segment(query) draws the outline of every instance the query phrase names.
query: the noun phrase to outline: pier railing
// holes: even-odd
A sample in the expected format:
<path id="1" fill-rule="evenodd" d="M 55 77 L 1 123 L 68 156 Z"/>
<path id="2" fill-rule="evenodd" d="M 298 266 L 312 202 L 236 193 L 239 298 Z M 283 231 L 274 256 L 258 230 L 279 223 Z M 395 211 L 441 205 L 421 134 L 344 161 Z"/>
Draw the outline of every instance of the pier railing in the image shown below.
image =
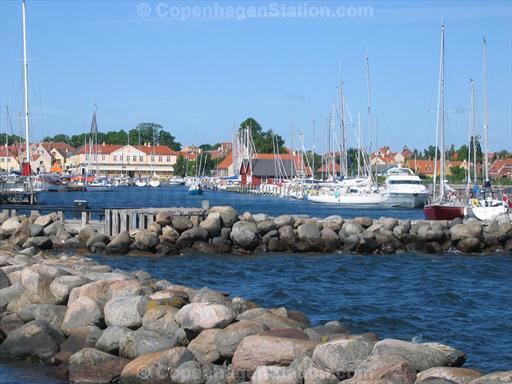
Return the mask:
<path id="1" fill-rule="evenodd" d="M 161 208 L 91 208 L 71 206 L 33 205 L 9 205 L 1 204 L 0 210 L 9 217 L 24 215 L 56 213 L 58 220 L 64 223 L 67 229 L 79 230 L 87 226 L 91 226 L 95 228 L 100 232 L 110 236 L 114 236 L 126 230 L 131 231 L 149 229 L 152 223 L 156 221 L 159 213 L 165 213 L 165 217 L 171 220 L 176 217 L 181 216 L 187 216 L 195 228 L 207 216 L 207 209 L 203 208 L 179 208 L 175 207 Z"/>

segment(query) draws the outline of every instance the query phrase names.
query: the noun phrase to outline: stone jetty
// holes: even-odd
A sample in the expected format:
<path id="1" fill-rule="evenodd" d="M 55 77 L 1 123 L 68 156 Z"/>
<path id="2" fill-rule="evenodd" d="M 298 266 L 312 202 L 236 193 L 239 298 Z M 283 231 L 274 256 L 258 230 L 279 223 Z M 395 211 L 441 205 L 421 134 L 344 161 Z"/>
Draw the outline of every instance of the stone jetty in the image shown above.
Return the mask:
<path id="1" fill-rule="evenodd" d="M 111 237 L 107 235 L 97 226 L 85 226 L 79 229 L 67 227 L 56 212 L 41 216 L 35 212 L 30 216 L 8 216 L 5 212 L 0 215 L 0 241 L 4 240 L 21 250 L 34 251 L 51 249 L 78 250 L 112 255 L 134 253 L 152 255 L 175 255 L 192 250 L 198 252 L 214 254 L 236 252 L 243 254 L 250 252 L 337 252 L 371 254 L 391 254 L 399 252 L 426 252 L 433 253 L 454 250 L 464 253 L 481 253 L 512 252 L 512 215 L 504 215 L 492 222 L 482 222 L 472 219 L 465 221 L 458 219 L 452 221 L 400 220 L 393 218 L 374 219 L 367 217 L 358 217 L 351 219 L 334 216 L 319 219 L 294 214 L 271 217 L 265 214 L 239 213 L 230 206 L 216 206 L 208 209 L 203 217 L 175 216 L 172 210 L 159 209 L 148 228 L 121 232 Z"/>
<path id="2" fill-rule="evenodd" d="M 285 308 L 263 308 L 250 301 L 206 288 L 195 289 L 164 280 L 157 280 L 144 271 L 129 272 L 97 263 L 92 259 L 69 252 L 37 251 L 34 244 L 22 250 L 15 240 L 21 236 L 20 228 L 25 228 L 22 219 L 19 226 L 12 225 L 14 239 L 1 242 L 0 271 L 0 360 L 29 359 L 35 363 L 40 361 L 55 367 L 55 373 L 74 384 L 109 383 L 133 384 L 140 383 L 207 384 L 237 383 L 316 384 L 342 383 L 351 384 L 501 384 L 512 382 L 512 371 L 484 374 L 476 370 L 462 367 L 466 359 L 465 353 L 449 346 L 436 343 L 417 343 L 393 339 L 380 339 L 374 333 L 352 334 L 341 322 L 333 321 L 314 326 L 303 313 Z M 306 239 L 306 234 L 314 233 L 314 238 L 327 229 L 333 233 L 338 232 L 326 225 L 321 229 L 313 223 L 306 222 L 293 229 L 295 218 L 281 217 L 270 222 Z M 222 219 L 241 232 L 256 233 L 258 225 L 247 217 L 236 226 L 237 215 L 233 214 Z M 83 232 L 72 238 L 89 244 L 108 243 L 100 234 Z M 183 242 L 188 224 L 184 221 L 164 230 Z M 39 242 L 37 248 L 53 242 L 64 235 L 58 228 L 55 235 L 47 234 L 50 240 Z M 117 250 L 124 251 L 131 247 L 127 240 L 112 240 Z M 46 223 L 27 226 L 37 233 L 51 225 Z M 353 222 L 352 226 L 358 230 L 378 223 Z M 201 228 L 207 231 L 220 222 L 217 216 L 215 223 Z M 35 244 L 33 239 L 41 236 L 32 236 L 23 241 Z M 248 244 L 254 241 L 251 236 L 244 234 Z M 189 245 L 198 240 L 185 236 Z M 200 240 L 205 242 L 211 235 L 203 234 Z M 139 235 L 135 241 L 149 242 Z M 223 229 L 215 226 L 214 234 Z"/>

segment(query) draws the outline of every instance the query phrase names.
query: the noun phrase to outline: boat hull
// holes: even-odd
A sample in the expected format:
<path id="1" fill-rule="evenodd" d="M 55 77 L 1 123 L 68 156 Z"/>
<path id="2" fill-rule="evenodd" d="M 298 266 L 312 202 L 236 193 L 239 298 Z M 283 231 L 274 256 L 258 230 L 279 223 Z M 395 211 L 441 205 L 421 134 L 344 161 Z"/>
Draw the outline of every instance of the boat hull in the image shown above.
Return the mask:
<path id="1" fill-rule="evenodd" d="M 429 196 L 429 193 L 396 193 L 390 192 L 384 194 L 384 198 L 383 205 L 390 207 L 405 208 L 422 208 L 424 207 Z"/>
<path id="2" fill-rule="evenodd" d="M 463 206 L 434 204 L 432 205 L 426 205 L 424 208 L 424 212 L 426 219 L 431 220 L 452 220 L 456 218 L 463 218 L 465 209 Z"/>
<path id="3" fill-rule="evenodd" d="M 497 205 L 499 206 L 483 207 L 474 207 L 468 208 L 467 215 L 469 217 L 473 217 L 479 220 L 484 221 L 488 221 L 496 219 L 499 216 L 508 213 L 509 209 L 504 205 Z"/>
<path id="4" fill-rule="evenodd" d="M 106 185 L 97 186 L 87 185 L 85 189 L 86 189 L 87 192 L 103 192 L 112 191 L 112 186 Z"/>

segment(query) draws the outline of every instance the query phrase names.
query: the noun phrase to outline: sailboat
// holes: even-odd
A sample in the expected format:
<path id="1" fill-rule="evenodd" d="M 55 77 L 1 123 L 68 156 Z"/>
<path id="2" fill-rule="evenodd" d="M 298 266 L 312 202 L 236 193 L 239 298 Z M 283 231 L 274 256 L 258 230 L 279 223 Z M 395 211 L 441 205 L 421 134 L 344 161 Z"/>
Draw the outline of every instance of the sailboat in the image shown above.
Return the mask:
<path id="1" fill-rule="evenodd" d="M 485 185 L 483 189 L 469 201 L 469 205 L 466 212 L 467 216 L 476 218 L 480 220 L 494 220 L 500 215 L 508 213 L 510 208 L 507 202 L 503 201 L 497 192 L 490 187 L 488 157 L 488 109 L 487 86 L 487 44 L 484 36 L 483 43 L 483 83 L 484 87 L 483 98 L 483 123 L 484 155 L 484 173 Z M 475 109 L 474 102 L 474 83 L 472 80 L 471 108 L 470 109 L 471 113 L 470 124 L 473 136 L 473 148 L 475 145 L 474 122 L 474 113 Z M 475 187 L 477 182 L 476 175 L 476 161 L 475 162 Z M 474 152 L 474 159 L 476 160 L 476 150 Z M 478 188 L 474 188 L 476 193 Z M 468 181 L 470 174 L 468 173 Z"/>
<path id="2" fill-rule="evenodd" d="M 138 173 L 139 173 L 138 177 L 134 182 L 134 184 L 138 187 L 143 187 L 147 186 L 147 182 L 145 178 L 144 180 L 141 176 L 140 169 Z M 141 144 L 141 129 L 139 126 L 139 130 L 138 134 L 139 138 L 138 139 L 139 141 L 138 145 L 140 150 Z M 137 168 L 139 167 L 137 164 Z"/>
<path id="3" fill-rule="evenodd" d="M 149 185 L 152 187 L 159 187 L 161 183 L 160 178 L 156 173 L 155 168 L 155 138 L 154 125 L 153 128 L 153 134 L 152 153 L 152 167 L 153 173 L 149 181 Z"/>
<path id="4" fill-rule="evenodd" d="M 444 25 L 441 26 L 441 43 L 440 62 L 439 85 L 438 105 L 437 116 L 437 132 L 440 142 L 440 161 L 437 160 L 437 142 L 436 145 L 436 151 L 434 171 L 434 189 L 432 201 L 424 207 L 424 213 L 427 219 L 432 220 L 451 220 L 457 218 L 462 218 L 464 215 L 465 207 L 459 199 L 452 188 L 448 186 L 445 180 L 445 145 L 444 141 L 445 119 L 445 99 L 444 95 L 445 89 L 444 79 L 445 74 L 444 63 Z M 436 176 L 438 163 L 440 170 L 439 195 L 436 195 Z"/>
<path id="5" fill-rule="evenodd" d="M 94 110 L 91 125 L 91 132 L 89 140 L 89 165 L 94 156 L 96 169 L 95 173 L 94 178 L 90 178 L 86 179 L 86 183 L 85 187 L 86 191 L 91 192 L 102 192 L 111 191 L 113 187 L 110 181 L 106 176 L 102 176 L 99 174 L 98 145 L 97 132 L 98 134 L 97 125 L 96 114 L 96 110 Z"/>

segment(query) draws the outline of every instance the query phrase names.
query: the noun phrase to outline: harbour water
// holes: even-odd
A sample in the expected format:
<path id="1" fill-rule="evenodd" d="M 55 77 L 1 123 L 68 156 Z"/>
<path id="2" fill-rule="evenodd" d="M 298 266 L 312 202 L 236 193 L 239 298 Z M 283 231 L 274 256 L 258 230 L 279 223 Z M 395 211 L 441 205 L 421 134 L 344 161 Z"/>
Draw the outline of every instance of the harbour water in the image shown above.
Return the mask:
<path id="1" fill-rule="evenodd" d="M 243 194 L 229 192 L 206 190 L 203 195 L 189 195 L 187 186 L 162 186 L 158 188 L 144 187 L 116 187 L 113 191 L 107 192 L 41 192 L 38 196 L 38 204 L 72 206 L 75 200 L 87 200 L 91 208 L 120 207 L 126 208 L 141 207 L 167 207 L 171 206 L 184 207 L 201 207 L 201 200 L 209 200 L 211 206 L 218 205 L 228 205 L 233 207 L 241 213 L 248 211 L 252 213 L 264 213 L 274 216 L 285 214 L 307 214 L 313 217 L 326 217 L 332 215 L 339 215 L 343 217 L 366 216 L 377 218 L 383 216 L 413 219 L 423 219 L 423 213 L 422 209 L 355 209 L 341 208 L 337 205 L 317 204 L 302 200 L 288 199 L 263 195 Z"/>

